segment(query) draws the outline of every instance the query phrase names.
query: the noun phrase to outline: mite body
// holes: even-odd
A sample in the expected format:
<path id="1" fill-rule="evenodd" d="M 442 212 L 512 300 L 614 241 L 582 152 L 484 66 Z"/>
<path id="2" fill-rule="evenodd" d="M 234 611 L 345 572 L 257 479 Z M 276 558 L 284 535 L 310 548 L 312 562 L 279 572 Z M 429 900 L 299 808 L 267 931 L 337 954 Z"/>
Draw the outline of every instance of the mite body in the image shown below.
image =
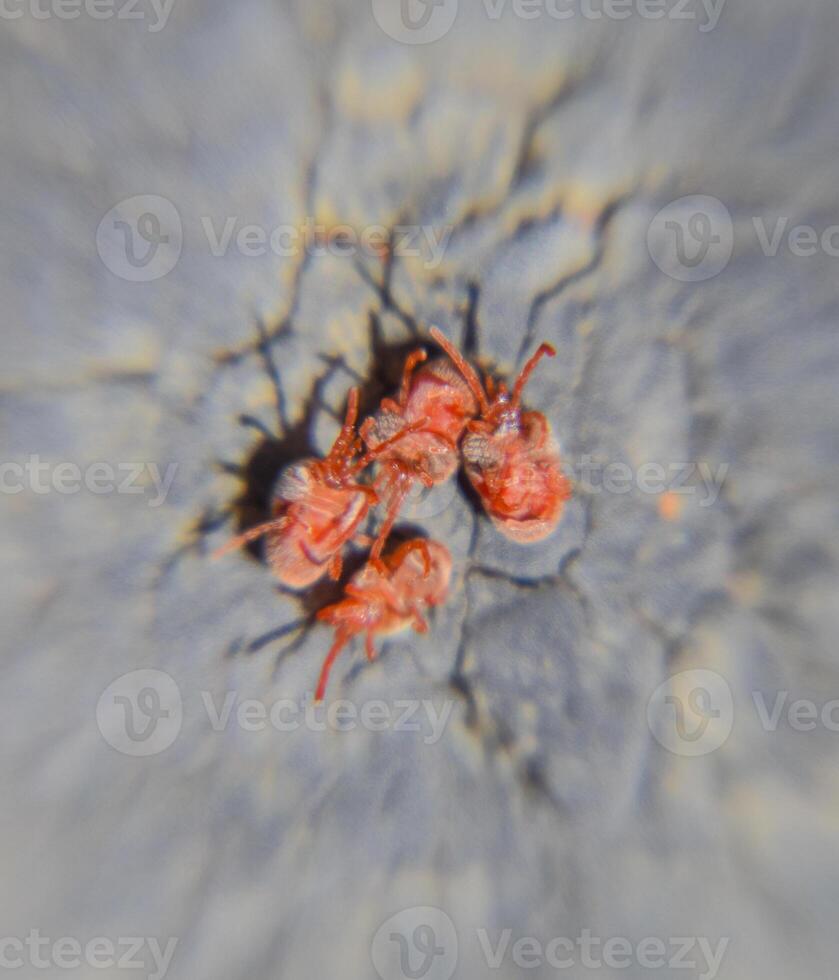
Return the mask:
<path id="1" fill-rule="evenodd" d="M 410 627 L 419 633 L 426 633 L 429 628 L 423 614 L 426 609 L 443 603 L 447 597 L 452 567 L 451 554 L 438 542 L 415 539 L 404 543 L 382 559 L 372 559 L 355 574 L 346 587 L 344 600 L 318 611 L 317 618 L 332 625 L 336 631 L 335 640 L 322 666 L 315 697 L 318 702 L 323 699 L 332 665 L 344 646 L 357 634 L 365 633 L 367 660 L 375 660 L 374 636 L 396 633 Z"/>
<path id="2" fill-rule="evenodd" d="M 266 556 L 275 575 L 285 586 L 295 589 L 305 589 L 327 574 L 336 580 L 341 574 L 343 548 L 354 535 L 377 499 L 375 489 L 357 482 L 356 476 L 382 452 L 389 451 L 391 444 L 388 440 L 359 460 L 357 455 L 361 447 L 355 428 L 358 410 L 358 389 L 350 391 L 345 422 L 328 455 L 323 459 L 306 459 L 293 463 L 281 473 L 272 500 L 272 519 L 251 529 L 229 542 L 217 553 L 217 557 L 261 537 L 266 536 Z"/>
<path id="3" fill-rule="evenodd" d="M 371 554 L 374 559 L 378 557 L 401 507 L 414 484 L 419 481 L 429 488 L 450 478 L 459 466 L 458 443 L 468 420 L 476 414 L 478 405 L 469 385 L 447 359 L 437 359 L 415 370 L 428 356 L 421 348 L 412 353 L 406 361 L 398 399 L 384 399 L 377 413 L 362 424 L 360 432 L 369 450 L 378 454 L 381 470 L 374 484 L 386 504 L 386 515 Z"/>
<path id="4" fill-rule="evenodd" d="M 485 388 L 472 367 L 437 328 L 432 328 L 431 334 L 447 353 L 467 383 L 479 407 L 479 417 L 467 422 L 461 448 L 466 474 L 497 529 L 508 538 L 519 543 L 537 542 L 548 536 L 557 526 L 566 500 L 571 496 L 570 483 L 561 471 L 560 455 L 547 420 L 541 412 L 521 410 L 522 392 L 534 368 L 542 357 L 555 355 L 554 347 L 543 343 L 524 367 L 510 392 L 504 382 L 497 385 L 489 377 Z"/>

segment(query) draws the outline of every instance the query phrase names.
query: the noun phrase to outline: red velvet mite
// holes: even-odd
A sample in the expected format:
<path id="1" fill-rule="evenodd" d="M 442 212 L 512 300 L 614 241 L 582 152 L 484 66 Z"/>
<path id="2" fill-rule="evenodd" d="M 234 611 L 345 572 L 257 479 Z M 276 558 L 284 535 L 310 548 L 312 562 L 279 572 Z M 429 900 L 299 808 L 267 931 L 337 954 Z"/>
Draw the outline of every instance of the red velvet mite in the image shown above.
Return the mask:
<path id="1" fill-rule="evenodd" d="M 315 695 L 316 702 L 323 699 L 332 666 L 344 646 L 357 634 L 365 633 L 367 660 L 375 660 L 374 636 L 392 634 L 411 626 L 418 633 L 427 633 L 428 627 L 423 614 L 426 609 L 443 603 L 447 596 L 452 567 L 451 554 L 438 542 L 415 539 L 406 542 L 380 560 L 372 559 L 354 575 L 346 587 L 344 600 L 318 611 L 317 618 L 332 625 L 336 632 L 335 639 L 322 667 Z"/>
<path id="2" fill-rule="evenodd" d="M 381 471 L 373 484 L 387 506 L 385 518 L 371 553 L 373 559 L 379 556 L 400 509 L 415 482 L 420 481 L 429 488 L 450 478 L 459 466 L 458 443 L 468 420 L 476 414 L 478 405 L 469 385 L 447 359 L 437 359 L 417 370 L 417 365 L 427 360 L 427 353 L 419 348 L 407 357 L 397 400 L 383 399 L 377 413 L 362 424 L 360 433 L 370 451 L 378 454 Z"/>
<path id="3" fill-rule="evenodd" d="M 389 452 L 394 442 L 409 435 L 414 429 L 410 426 L 395 435 L 395 439 L 382 442 L 361 459 L 356 458 L 361 446 L 356 430 L 359 396 L 358 389 L 351 389 L 349 396 L 345 422 L 328 455 L 323 459 L 305 459 L 287 466 L 281 474 L 273 495 L 271 520 L 251 529 L 230 541 L 216 553 L 218 557 L 261 537 L 267 536 L 267 559 L 276 577 L 289 588 L 304 589 L 317 581 L 327 572 L 335 580 L 341 575 L 342 551 L 378 499 L 375 489 L 356 482 L 356 476 L 381 454 Z"/>
<path id="4" fill-rule="evenodd" d="M 467 383 L 479 406 L 479 417 L 468 422 L 461 447 L 466 473 L 496 528 L 508 538 L 519 543 L 537 542 L 551 534 L 559 522 L 565 501 L 571 497 L 571 485 L 561 470 L 559 451 L 545 415 L 536 411 L 523 411 L 520 404 L 523 390 L 534 368 L 544 356 L 555 356 L 555 348 L 544 342 L 525 365 L 510 391 L 505 383 L 496 384 L 488 376 L 485 389 L 472 367 L 437 328 L 431 328 L 431 334 L 449 356 Z"/>

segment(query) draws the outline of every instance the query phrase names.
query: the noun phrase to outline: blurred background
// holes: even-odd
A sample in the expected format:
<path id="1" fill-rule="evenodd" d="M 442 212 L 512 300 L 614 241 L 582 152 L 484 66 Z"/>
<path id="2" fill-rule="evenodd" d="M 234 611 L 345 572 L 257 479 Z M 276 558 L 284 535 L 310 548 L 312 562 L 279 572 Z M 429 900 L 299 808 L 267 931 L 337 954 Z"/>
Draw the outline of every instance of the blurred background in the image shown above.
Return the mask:
<path id="1" fill-rule="evenodd" d="M 837 4 L 827 0 L 400 0 L 6 0 L 1 8 L 0 459 L 3 771 L 0 961 L 15 977 L 288 978 L 672 977 L 824 980 L 835 975 L 839 836 L 836 481 L 839 458 Z M 329 448 L 350 386 L 361 384 L 369 412 L 433 324 L 499 376 L 511 376 L 543 339 L 559 351 L 532 376 L 526 400 L 549 417 L 575 490 L 557 533 L 538 545 L 519 547 L 497 534 L 459 482 L 411 498 L 403 521 L 445 542 L 454 556 L 453 590 L 426 635 L 389 638 L 374 665 L 354 646 L 337 662 L 326 706 L 313 710 L 311 692 L 331 634 L 309 618 L 326 592 L 301 599 L 279 592 L 257 548 L 211 563 L 211 551 L 266 514 L 272 483 L 284 462 Z"/>

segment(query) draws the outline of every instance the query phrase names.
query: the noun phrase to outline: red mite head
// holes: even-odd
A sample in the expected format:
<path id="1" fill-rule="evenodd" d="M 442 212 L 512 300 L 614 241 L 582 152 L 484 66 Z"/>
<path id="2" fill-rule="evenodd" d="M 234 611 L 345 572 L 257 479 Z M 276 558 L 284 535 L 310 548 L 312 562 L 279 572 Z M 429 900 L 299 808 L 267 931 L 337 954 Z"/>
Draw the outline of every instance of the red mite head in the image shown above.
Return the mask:
<path id="1" fill-rule="evenodd" d="M 374 636 L 397 632 L 410 626 L 420 633 L 427 632 L 428 627 L 423 615 L 424 610 L 443 603 L 447 596 L 452 566 L 451 554 L 438 542 L 415 539 L 403 544 L 382 560 L 372 559 L 354 576 L 346 589 L 346 597 L 338 603 L 323 609 L 316 615 L 319 620 L 327 622 L 336 629 L 335 640 L 323 664 L 315 695 L 316 702 L 323 699 L 332 665 L 347 642 L 360 632 L 365 634 L 368 660 L 375 660 Z"/>
<path id="2" fill-rule="evenodd" d="M 436 327 L 430 333 L 449 356 L 468 384 L 479 406 L 480 418 L 469 422 L 461 447 L 467 475 L 496 527 L 506 536 L 520 543 L 536 542 L 546 537 L 556 528 L 565 502 L 570 496 L 570 485 L 561 472 L 559 453 L 553 440 L 548 422 L 542 413 L 521 410 L 521 398 L 524 387 L 537 364 L 545 356 L 555 357 L 555 348 L 544 342 L 525 365 L 510 391 L 504 381 L 497 385 L 488 377 L 486 390 L 473 368 Z"/>

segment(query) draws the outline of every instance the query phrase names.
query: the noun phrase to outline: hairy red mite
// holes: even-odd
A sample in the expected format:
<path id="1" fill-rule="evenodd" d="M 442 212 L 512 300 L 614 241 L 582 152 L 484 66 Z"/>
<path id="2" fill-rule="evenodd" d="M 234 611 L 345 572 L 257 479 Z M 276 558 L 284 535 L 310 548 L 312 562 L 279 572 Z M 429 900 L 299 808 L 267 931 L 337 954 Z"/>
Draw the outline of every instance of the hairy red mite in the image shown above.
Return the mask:
<path id="1" fill-rule="evenodd" d="M 534 368 L 544 356 L 555 356 L 556 350 L 544 342 L 525 365 L 510 391 L 503 381 L 496 386 L 491 377 L 487 377 L 486 389 L 472 367 L 437 328 L 431 328 L 431 334 L 449 356 L 469 386 L 479 406 L 479 417 L 468 422 L 461 447 L 466 473 L 496 528 L 507 537 L 519 543 L 537 542 L 548 536 L 557 526 L 566 500 L 571 497 L 571 485 L 561 470 L 560 455 L 547 420 L 541 412 L 521 410 L 521 394 Z"/>
<path id="2" fill-rule="evenodd" d="M 323 459 L 305 459 L 291 464 L 282 471 L 273 495 L 271 520 L 250 529 L 224 545 L 213 557 L 219 557 L 263 536 L 267 537 L 267 559 L 276 577 L 286 586 L 300 590 L 311 585 L 327 573 L 336 580 L 341 574 L 343 548 L 354 535 L 378 497 L 374 489 L 357 482 L 355 477 L 378 456 L 389 451 L 394 443 L 414 430 L 410 426 L 359 459 L 355 458 L 362 448 L 356 430 L 359 396 L 358 389 L 352 389 L 349 395 L 345 422 L 328 455 Z"/>
<path id="3" fill-rule="evenodd" d="M 450 478 L 459 466 L 458 443 L 468 420 L 475 415 L 478 405 L 468 384 L 446 359 L 437 359 L 416 370 L 427 358 L 426 350 L 418 349 L 407 357 L 397 400 L 384 398 L 377 413 L 362 424 L 360 433 L 370 451 L 378 453 L 381 471 L 373 485 L 387 505 L 386 515 L 370 555 L 375 559 L 379 556 L 400 509 L 413 485 L 419 481 L 429 488 Z"/>
<path id="4" fill-rule="evenodd" d="M 423 614 L 426 609 L 443 603 L 447 596 L 452 567 L 451 554 L 441 543 L 414 538 L 402 544 L 392 553 L 379 560 L 373 559 L 354 575 L 345 590 L 346 598 L 319 611 L 316 618 L 332 625 L 336 632 L 335 639 L 322 667 L 315 695 L 316 702 L 323 700 L 331 669 L 341 650 L 356 634 L 365 633 L 367 660 L 375 660 L 374 636 L 391 634 L 412 626 L 417 633 L 427 633 L 428 626 Z"/>

